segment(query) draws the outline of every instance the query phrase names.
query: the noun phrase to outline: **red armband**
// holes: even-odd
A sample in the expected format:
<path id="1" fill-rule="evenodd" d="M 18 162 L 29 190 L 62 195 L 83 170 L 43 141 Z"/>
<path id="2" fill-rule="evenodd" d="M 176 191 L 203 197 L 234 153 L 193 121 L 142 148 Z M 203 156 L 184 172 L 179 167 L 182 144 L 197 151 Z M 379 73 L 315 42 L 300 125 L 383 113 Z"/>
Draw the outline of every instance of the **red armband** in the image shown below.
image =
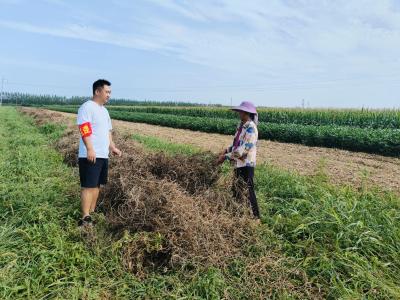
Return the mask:
<path id="1" fill-rule="evenodd" d="M 91 123 L 89 122 L 85 122 L 87 123 L 84 123 L 80 125 L 79 124 L 79 129 L 82 137 L 87 137 L 91 135 L 92 134 L 92 130 Z"/>

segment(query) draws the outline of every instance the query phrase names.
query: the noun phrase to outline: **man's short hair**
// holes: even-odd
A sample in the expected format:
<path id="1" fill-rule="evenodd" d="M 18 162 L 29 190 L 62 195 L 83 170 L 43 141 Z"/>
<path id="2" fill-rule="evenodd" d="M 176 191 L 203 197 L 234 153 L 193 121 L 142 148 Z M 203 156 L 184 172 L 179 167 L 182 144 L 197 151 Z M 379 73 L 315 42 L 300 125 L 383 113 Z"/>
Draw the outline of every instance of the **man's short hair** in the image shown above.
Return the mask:
<path id="1" fill-rule="evenodd" d="M 107 81 L 109 80 L 102 79 L 100 79 L 96 81 L 93 84 L 93 95 L 95 94 L 96 90 L 104 87 L 105 86 L 111 86 L 111 82 Z"/>

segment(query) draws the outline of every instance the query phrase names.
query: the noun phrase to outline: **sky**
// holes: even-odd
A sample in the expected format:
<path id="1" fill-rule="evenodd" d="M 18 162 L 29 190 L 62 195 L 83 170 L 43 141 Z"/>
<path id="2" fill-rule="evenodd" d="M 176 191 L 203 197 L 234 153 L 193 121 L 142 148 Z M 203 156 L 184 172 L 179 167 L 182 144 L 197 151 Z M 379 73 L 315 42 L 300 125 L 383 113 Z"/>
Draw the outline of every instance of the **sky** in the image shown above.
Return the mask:
<path id="1" fill-rule="evenodd" d="M 230 105 L 246 100 L 261 106 L 284 107 L 347 107 L 400 108 L 400 0 L 219 0 L 186 1 L 180 0 L 99 0 L 95 1 L 71 0 L 0 0 L 0 77 L 5 78 L 4 90 L 11 91 L 68 96 L 86 96 L 91 94 L 91 85 L 98 77 L 112 81 L 112 97 L 143 100 L 195 102 Z"/>

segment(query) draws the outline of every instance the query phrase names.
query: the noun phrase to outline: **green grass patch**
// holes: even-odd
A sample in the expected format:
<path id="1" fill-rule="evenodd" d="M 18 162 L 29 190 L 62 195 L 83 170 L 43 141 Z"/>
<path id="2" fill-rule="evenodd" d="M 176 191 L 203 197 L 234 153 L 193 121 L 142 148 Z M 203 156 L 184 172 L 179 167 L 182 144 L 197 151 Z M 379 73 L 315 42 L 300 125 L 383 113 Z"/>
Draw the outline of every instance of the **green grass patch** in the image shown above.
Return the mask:
<path id="1" fill-rule="evenodd" d="M 198 266 L 188 270 L 179 270 L 165 274 L 152 273 L 145 279 L 140 280 L 124 270 L 119 256 L 124 240 L 114 241 L 108 233 L 106 221 L 100 215 L 100 223 L 97 227 L 97 241 L 89 247 L 84 241 L 76 227 L 76 220 L 79 215 L 79 187 L 77 173 L 62 163 L 62 157 L 49 146 L 62 132 L 63 126 L 44 125 L 38 128 L 34 127 L 31 120 L 20 115 L 13 108 L 0 108 L 0 299 L 49 299 L 53 298 L 84 299 L 220 299 L 227 295 L 234 299 L 256 299 L 243 274 L 245 260 L 235 262 L 228 270 L 205 269 Z M 256 168 L 256 188 L 261 208 L 266 247 L 277 249 L 287 258 L 287 264 L 295 262 L 317 286 L 327 293 L 328 299 L 400 299 L 400 198 L 392 193 L 371 189 L 366 186 L 359 190 L 346 186 L 339 187 L 330 184 L 325 176 L 304 177 L 264 165 Z M 186 146 L 178 145 L 157 139 L 137 136 L 136 139 L 150 149 L 190 154 Z M 292 299 L 292 295 L 284 291 L 274 296 L 280 299 Z M 269 283 L 263 278 L 259 278 L 267 290 Z M 249 255 L 258 255 L 249 249 Z"/>
<path id="2" fill-rule="evenodd" d="M 174 155 L 178 154 L 185 155 L 192 155 L 201 152 L 201 149 L 197 147 L 189 145 L 170 142 L 164 140 L 156 137 L 146 136 L 145 135 L 133 134 L 132 138 L 143 145 L 148 149 L 155 151 L 162 151 L 168 154 Z"/>
<path id="3" fill-rule="evenodd" d="M 256 169 L 256 190 L 260 200 L 263 222 L 280 238 L 285 255 L 296 259 L 313 281 L 313 282 L 329 291 L 328 296 L 332 299 L 344 298 L 355 299 L 400 299 L 400 236 L 400 199 L 395 194 L 365 187 L 359 191 L 349 186 L 338 187 L 327 182 L 324 174 L 314 177 L 302 177 L 264 165 Z"/>
<path id="4" fill-rule="evenodd" d="M 134 278 L 120 269 L 118 252 L 112 250 L 111 244 L 104 243 L 93 249 L 88 249 L 76 227 L 76 221 L 79 214 L 78 182 L 72 170 L 62 163 L 61 155 L 46 145 L 61 132 L 61 127 L 47 126 L 35 128 L 29 119 L 20 116 L 14 109 L 2 108 L 0 112 L 0 193 L 0 299 L 40 299 L 44 298 L 87 299 L 97 299 L 107 295 L 117 295 L 121 293 L 127 293 L 135 282 Z"/>
<path id="5" fill-rule="evenodd" d="M 124 270 L 120 261 L 122 241 L 113 241 L 107 231 L 107 226 L 102 218 L 96 230 L 97 241 L 90 246 L 85 242 L 76 225 L 79 214 L 79 184 L 77 174 L 70 168 L 63 164 L 61 155 L 48 145 L 62 128 L 49 126 L 34 127 L 31 119 L 21 116 L 12 108 L 0 108 L 0 280 L 0 299 L 216 299 L 221 298 L 228 283 L 221 283 L 221 278 L 212 271 L 198 269 L 194 272 L 177 272 L 166 275 L 150 274 L 148 278 L 141 280 Z"/>
<path id="6" fill-rule="evenodd" d="M 67 127 L 63 124 L 47 123 L 38 127 L 40 133 L 41 133 L 47 136 L 49 139 L 53 140 L 57 140 L 62 137 L 63 132 L 66 128 Z"/>

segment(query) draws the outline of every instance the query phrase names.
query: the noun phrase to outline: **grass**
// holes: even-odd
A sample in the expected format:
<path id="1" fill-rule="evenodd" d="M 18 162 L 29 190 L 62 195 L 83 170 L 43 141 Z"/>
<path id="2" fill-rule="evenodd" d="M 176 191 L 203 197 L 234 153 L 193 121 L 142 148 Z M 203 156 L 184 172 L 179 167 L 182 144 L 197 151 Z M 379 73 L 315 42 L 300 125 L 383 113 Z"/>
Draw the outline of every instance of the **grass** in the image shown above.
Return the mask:
<path id="1" fill-rule="evenodd" d="M 338 187 L 330 184 L 322 169 L 316 177 L 306 177 L 283 171 L 268 165 L 262 165 L 256 168 L 256 190 L 261 208 L 263 222 L 274 234 L 286 257 L 294 258 L 315 284 L 328 291 L 328 298 L 335 299 L 339 298 L 358 299 L 362 298 L 381 299 L 389 299 L 400 298 L 400 288 L 397 283 L 400 279 L 400 199 L 394 194 L 365 186 L 360 191 L 347 186 Z M 184 145 L 170 144 L 158 140 L 164 145 L 164 149 L 170 147 L 175 148 L 181 146 L 184 152 Z M 230 168 L 226 163 L 225 172 Z M 153 145 L 146 142 L 147 148 Z"/>
<path id="2" fill-rule="evenodd" d="M 88 250 L 76 227 L 76 220 L 79 214 L 78 183 L 72 170 L 63 164 L 60 155 L 46 145 L 57 135 L 57 126 L 50 130 L 50 126 L 37 129 L 30 124 L 28 120 L 19 116 L 15 110 L 3 108 L 0 112 L 1 123 L 0 132 L 1 139 L 0 146 L 0 218 L 1 222 L 0 231 L 1 238 L 0 251 L 0 299 L 41 299 L 45 298 L 88 299 L 97 299 L 110 293 L 114 295 L 128 293 L 129 287 L 135 286 L 135 279 L 120 269 L 117 252 L 105 243 L 91 251 Z M 39 132 L 42 131 L 49 133 L 49 139 Z"/>
<path id="3" fill-rule="evenodd" d="M 61 156 L 49 146 L 60 133 L 62 126 L 34 127 L 29 119 L 21 116 L 13 108 L 0 108 L 0 213 L 0 299 L 156 299 L 218 299 L 229 285 L 221 280 L 221 271 L 200 269 L 190 272 L 177 272 L 166 275 L 152 274 L 144 280 L 140 280 L 124 270 L 120 258 L 120 250 L 124 241 L 113 241 L 106 232 L 106 224 L 100 218 L 96 243 L 89 247 L 76 227 L 76 221 L 79 215 L 78 178 L 74 171 L 63 164 Z"/>
<path id="4" fill-rule="evenodd" d="M 20 116 L 13 108 L 1 108 L 0 113 L 0 242 L 0 299 L 50 299 L 54 298 L 81 299 L 220 299 L 227 295 L 235 299 L 248 299 L 253 289 L 247 285 L 243 276 L 243 261 L 238 261 L 228 270 L 195 268 L 191 270 L 179 270 L 165 274 L 151 273 L 148 278 L 140 280 L 124 270 L 121 265 L 120 252 L 124 240 L 113 240 L 107 233 L 107 226 L 100 216 L 96 242 L 89 247 L 76 228 L 76 220 L 79 216 L 78 181 L 75 172 L 63 164 L 61 156 L 48 146 L 58 138 L 63 130 L 62 126 L 45 125 L 38 128 L 32 126 L 30 119 Z M 394 194 L 369 188 L 366 184 L 360 191 L 347 186 L 339 187 L 330 184 L 323 174 L 313 177 L 305 177 L 283 171 L 268 165 L 256 167 L 256 188 L 261 210 L 266 244 L 280 251 L 287 259 L 288 264 L 294 262 L 319 287 L 325 292 L 328 299 L 400 299 L 400 199 Z M 136 140 L 155 151 L 160 149 L 172 153 L 192 154 L 193 149 L 154 138 L 136 136 Z M 291 294 L 280 293 L 274 296 L 280 299 L 291 299 Z"/>
<path id="5" fill-rule="evenodd" d="M 172 143 L 155 137 L 147 136 L 138 134 L 134 134 L 132 137 L 134 140 L 144 145 L 148 149 L 155 151 L 162 151 L 168 154 L 173 155 L 181 154 L 186 155 L 192 155 L 201 152 L 201 149 L 197 147 L 189 145 Z"/>
<path id="6" fill-rule="evenodd" d="M 337 187 L 328 183 L 325 176 L 310 178 L 298 176 L 263 165 L 256 173 L 257 192 L 262 200 L 263 221 L 281 240 L 285 254 L 296 259 L 314 282 L 323 287 L 329 287 L 329 297 L 334 299 L 339 298 L 357 299 L 361 298 L 388 299 L 400 298 L 400 288 L 398 284 L 400 277 L 400 199 L 391 193 L 365 187 L 359 191 L 349 187 Z"/>

